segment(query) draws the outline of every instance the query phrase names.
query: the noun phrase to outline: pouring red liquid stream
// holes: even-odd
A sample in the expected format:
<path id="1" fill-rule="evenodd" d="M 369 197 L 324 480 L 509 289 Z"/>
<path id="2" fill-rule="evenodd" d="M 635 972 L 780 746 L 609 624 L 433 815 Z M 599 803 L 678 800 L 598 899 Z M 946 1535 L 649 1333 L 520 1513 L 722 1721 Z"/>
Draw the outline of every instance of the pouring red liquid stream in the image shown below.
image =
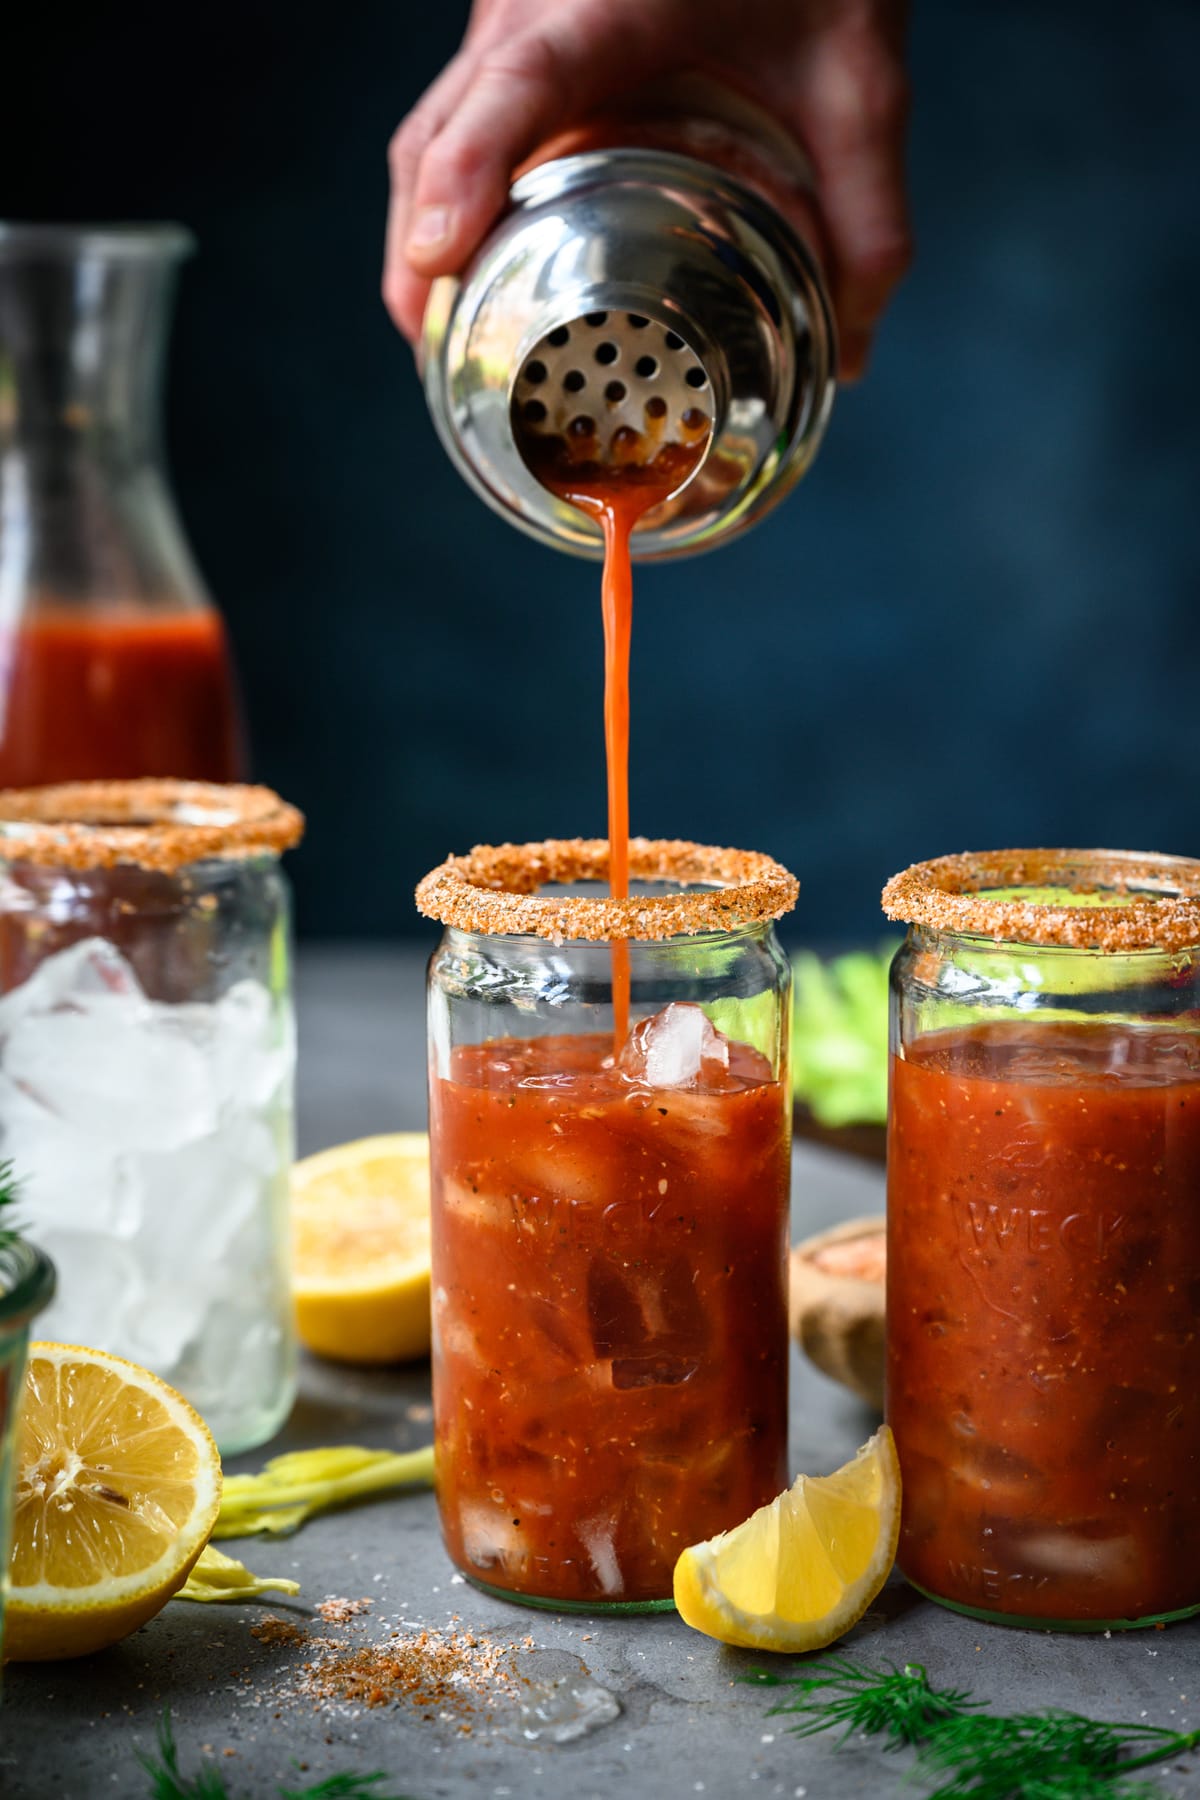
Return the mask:
<path id="1" fill-rule="evenodd" d="M 643 516 L 674 494 L 695 471 L 707 447 L 707 435 L 699 444 L 665 446 L 650 463 L 607 466 L 588 461 L 572 466 L 563 440 L 548 440 L 550 455 L 537 472 L 543 483 L 560 497 L 598 521 L 604 534 L 605 551 L 602 582 L 602 603 L 605 643 L 605 714 L 610 892 L 616 899 L 629 897 L 629 667 L 632 615 L 631 534 Z M 628 943 L 618 940 L 612 943 L 614 1043 L 618 1054 L 628 1034 L 630 976 Z"/>

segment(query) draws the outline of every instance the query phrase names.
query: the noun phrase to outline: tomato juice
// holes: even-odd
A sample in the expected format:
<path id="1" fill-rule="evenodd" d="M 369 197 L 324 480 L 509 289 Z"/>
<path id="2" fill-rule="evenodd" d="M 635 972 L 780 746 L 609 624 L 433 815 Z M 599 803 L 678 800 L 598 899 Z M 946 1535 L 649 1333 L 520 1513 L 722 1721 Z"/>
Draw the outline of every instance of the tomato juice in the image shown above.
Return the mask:
<path id="1" fill-rule="evenodd" d="M 620 1060 L 605 1034 L 500 1040 L 454 1049 L 448 1078 L 432 1079 L 434 1383 L 439 1503 L 447 1545 L 455 1563 L 488 1586 L 565 1605 L 669 1600 L 674 1562 L 683 1547 L 738 1524 L 787 1484 L 787 1271 L 790 1096 L 763 1056 L 704 1025 L 704 1054 L 691 1088 L 655 1088 L 642 1049 L 664 1013 L 635 1027 Z"/>
<path id="2" fill-rule="evenodd" d="M 1033 1021 L 929 1032 L 893 1061 L 889 1147 L 888 1410 L 904 1477 L 904 1505 L 899 1564 L 916 1586 L 956 1606 L 1003 1618 L 1081 1626 L 1147 1620 L 1200 1607 L 1200 1550 L 1193 1525 L 1200 1484 L 1200 1402 L 1195 1377 L 1200 1308 L 1200 1032 L 1179 1027 Z"/>
<path id="3" fill-rule="evenodd" d="M 79 779 L 119 779 L 155 776 L 217 781 L 237 780 L 244 772 L 231 665 L 222 620 L 210 607 L 159 613 L 75 608 L 62 604 L 37 609 L 11 630 L 0 632 L 0 787 L 22 787 Z"/>

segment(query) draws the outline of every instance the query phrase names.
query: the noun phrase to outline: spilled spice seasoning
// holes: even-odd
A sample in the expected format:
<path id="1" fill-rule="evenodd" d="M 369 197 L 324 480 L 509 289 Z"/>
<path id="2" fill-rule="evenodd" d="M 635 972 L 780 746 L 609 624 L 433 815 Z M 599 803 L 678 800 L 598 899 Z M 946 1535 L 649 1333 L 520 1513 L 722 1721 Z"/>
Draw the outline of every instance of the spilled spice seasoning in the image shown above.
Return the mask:
<path id="1" fill-rule="evenodd" d="M 264 1644 L 272 1646 L 297 1646 L 310 1642 L 310 1635 L 304 1627 L 292 1621 L 281 1618 L 273 1614 L 267 1614 L 262 1620 L 250 1627 L 251 1635 Z"/>
<path id="2" fill-rule="evenodd" d="M 371 1598 L 351 1599 L 329 1596 L 316 1605 L 316 1611 L 325 1622 L 337 1624 L 345 1623 L 372 1609 L 373 1602 Z"/>

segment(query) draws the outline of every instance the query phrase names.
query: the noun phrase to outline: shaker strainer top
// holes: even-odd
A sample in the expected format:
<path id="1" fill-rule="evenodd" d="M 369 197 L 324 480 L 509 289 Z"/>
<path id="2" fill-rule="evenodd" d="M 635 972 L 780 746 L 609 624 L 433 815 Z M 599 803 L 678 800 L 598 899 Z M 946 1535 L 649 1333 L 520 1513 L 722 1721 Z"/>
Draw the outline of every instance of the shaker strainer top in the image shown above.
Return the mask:
<path id="1" fill-rule="evenodd" d="M 832 399 L 836 353 L 831 305 L 814 255 L 770 204 L 741 181 L 689 156 L 647 148 L 594 150 L 545 162 L 521 177 L 512 189 L 510 209 L 461 277 L 436 281 L 427 304 L 420 355 L 429 408 L 442 441 L 466 480 L 496 511 L 543 541 L 590 557 L 602 553 L 599 526 L 564 499 L 564 485 L 546 479 L 548 458 L 605 470 L 646 468 L 665 455 L 678 460 L 680 481 L 633 533 L 630 552 L 640 560 L 690 553 L 717 543 L 754 521 L 788 491 L 807 467 L 823 432 Z"/>
<path id="2" fill-rule="evenodd" d="M 535 344 L 518 369 L 511 404 L 513 438 L 526 464 L 543 480 L 549 467 L 583 463 L 600 472 L 633 472 L 664 465 L 664 451 L 676 447 L 674 493 L 699 469 L 713 425 L 713 388 L 703 364 L 681 334 L 637 313 L 599 310 L 554 328 Z"/>

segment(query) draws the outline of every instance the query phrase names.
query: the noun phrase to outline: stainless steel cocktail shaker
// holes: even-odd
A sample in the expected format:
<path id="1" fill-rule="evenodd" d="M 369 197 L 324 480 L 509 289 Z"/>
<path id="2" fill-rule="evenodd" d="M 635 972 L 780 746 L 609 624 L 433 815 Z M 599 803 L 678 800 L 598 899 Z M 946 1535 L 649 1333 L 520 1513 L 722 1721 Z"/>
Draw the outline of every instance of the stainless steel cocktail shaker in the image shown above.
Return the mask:
<path id="1" fill-rule="evenodd" d="M 596 524 L 543 486 L 522 454 L 530 432 L 569 430 L 573 420 L 601 435 L 648 431 L 651 443 L 665 424 L 710 434 L 698 474 L 634 532 L 631 549 L 638 559 L 660 559 L 710 548 L 753 523 L 789 491 L 812 461 L 829 416 L 836 371 L 836 342 L 831 306 L 817 254 L 760 194 L 735 177 L 691 156 L 642 147 L 591 150 L 543 163 L 515 182 L 508 212 L 460 278 L 435 282 L 426 312 L 420 358 L 428 403 L 442 442 L 466 480 L 491 507 L 541 541 L 582 555 L 599 556 L 602 544 Z"/>

